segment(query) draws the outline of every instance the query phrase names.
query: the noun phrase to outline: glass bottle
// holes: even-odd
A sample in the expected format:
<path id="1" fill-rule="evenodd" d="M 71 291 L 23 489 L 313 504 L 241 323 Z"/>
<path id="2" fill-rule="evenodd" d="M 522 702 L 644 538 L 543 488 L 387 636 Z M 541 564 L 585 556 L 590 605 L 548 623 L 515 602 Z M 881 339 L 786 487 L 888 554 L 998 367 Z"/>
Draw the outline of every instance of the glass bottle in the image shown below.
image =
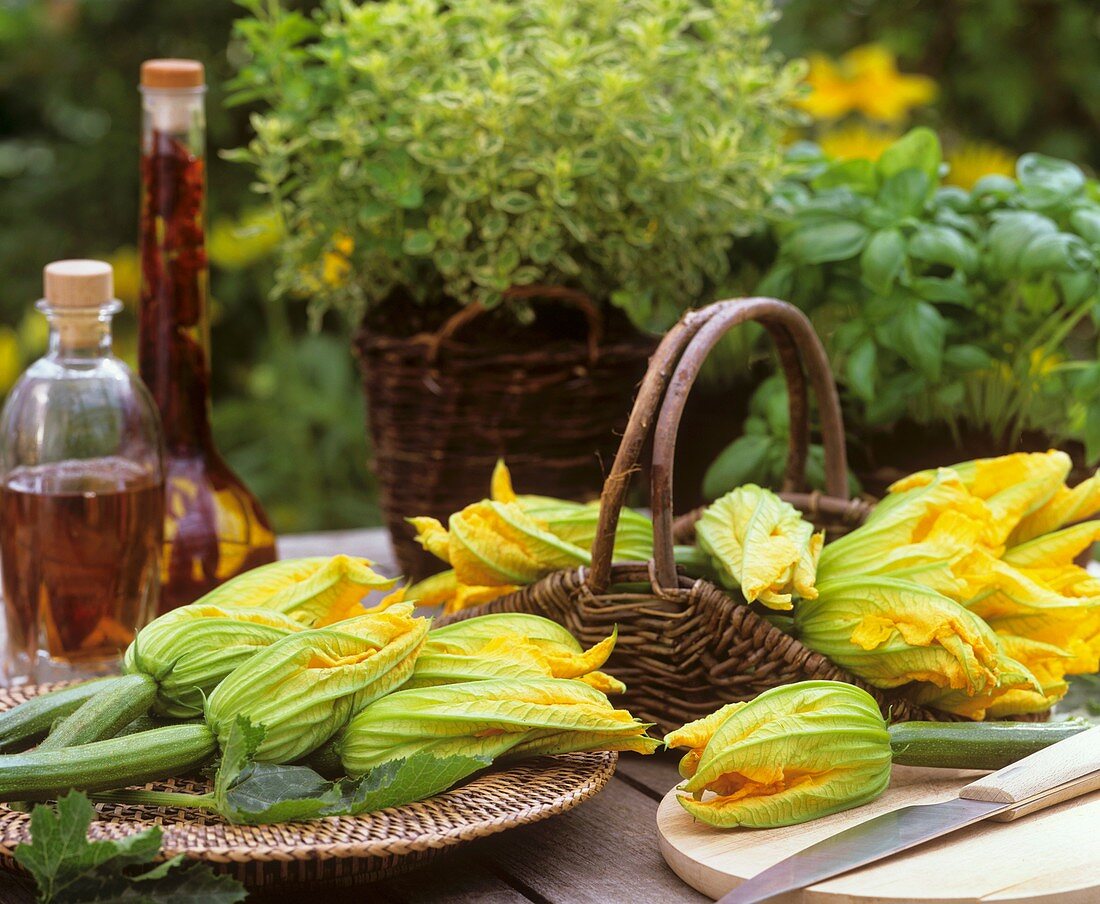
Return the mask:
<path id="1" fill-rule="evenodd" d="M 13 387 L 0 418 L 0 534 L 7 650 L 4 662 L 5 682 L 19 685 L 110 672 L 136 632 L 156 613 L 163 525 L 163 455 L 159 418 L 151 397 L 136 375 L 111 352 L 111 319 L 122 307 L 113 297 L 112 267 L 99 261 L 72 260 L 52 263 L 45 268 L 45 297 L 37 305 L 49 322 L 48 354 L 30 366 Z"/>
<path id="2" fill-rule="evenodd" d="M 161 611 L 187 604 L 229 578 L 275 559 L 274 536 L 259 502 L 230 469 L 215 447 L 210 424 L 210 355 L 207 304 L 208 279 L 204 239 L 205 176 L 204 74 L 202 64 L 192 60 L 149 60 L 140 69 L 143 110 L 141 223 L 140 227 L 141 289 L 139 352 L 140 371 L 157 404 L 164 427 L 167 455 L 166 504 Z"/>

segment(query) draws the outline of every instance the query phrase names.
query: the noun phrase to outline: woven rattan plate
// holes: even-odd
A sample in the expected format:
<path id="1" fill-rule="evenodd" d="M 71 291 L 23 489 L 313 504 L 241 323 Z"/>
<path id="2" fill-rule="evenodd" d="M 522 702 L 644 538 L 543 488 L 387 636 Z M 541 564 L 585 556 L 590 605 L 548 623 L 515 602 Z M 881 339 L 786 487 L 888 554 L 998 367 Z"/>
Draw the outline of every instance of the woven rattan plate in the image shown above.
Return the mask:
<path id="1" fill-rule="evenodd" d="M 618 757 L 616 753 L 599 752 L 542 757 L 481 773 L 463 785 L 424 801 L 357 817 L 336 817 L 306 822 L 259 826 L 236 826 L 196 810 L 103 804 L 98 806 L 100 816 L 90 829 L 91 838 L 117 838 L 152 825 L 162 826 L 164 856 L 184 855 L 211 863 L 253 887 L 303 882 L 340 884 L 370 881 L 411 869 L 450 847 L 566 812 L 599 792 L 612 777 Z M 29 840 L 29 816 L 0 806 L 0 865 L 17 870 L 12 854 L 17 845 Z M 37 692 L 31 687 L 0 691 L 0 710 L 8 709 Z M 207 790 L 196 782 L 181 780 L 148 785 L 158 790 Z"/>

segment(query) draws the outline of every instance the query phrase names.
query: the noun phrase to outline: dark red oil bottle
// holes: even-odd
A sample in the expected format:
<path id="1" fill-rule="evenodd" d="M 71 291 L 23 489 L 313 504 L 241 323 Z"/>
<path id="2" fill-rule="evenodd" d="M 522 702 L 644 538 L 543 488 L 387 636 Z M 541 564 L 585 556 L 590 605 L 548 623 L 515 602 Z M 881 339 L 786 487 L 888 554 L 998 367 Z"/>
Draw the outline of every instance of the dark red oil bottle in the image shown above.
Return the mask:
<path id="1" fill-rule="evenodd" d="M 208 279 L 204 237 L 205 177 L 204 75 L 201 63 L 187 60 L 151 60 L 143 64 L 141 83 L 144 119 L 141 166 L 142 196 L 140 245 L 142 274 L 139 347 L 140 373 L 157 403 L 164 427 L 166 450 L 166 486 L 161 611 L 188 604 L 234 575 L 275 560 L 274 536 L 259 502 L 230 469 L 215 447 L 210 424 L 210 351 L 207 306 Z"/>

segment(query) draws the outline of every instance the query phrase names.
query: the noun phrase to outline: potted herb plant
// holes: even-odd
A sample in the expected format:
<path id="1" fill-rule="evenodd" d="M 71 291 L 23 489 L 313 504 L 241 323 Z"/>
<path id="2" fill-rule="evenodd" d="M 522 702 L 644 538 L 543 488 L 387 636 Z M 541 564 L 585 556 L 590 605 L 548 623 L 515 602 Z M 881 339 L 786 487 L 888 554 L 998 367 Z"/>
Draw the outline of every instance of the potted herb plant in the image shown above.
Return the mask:
<path id="1" fill-rule="evenodd" d="M 667 327 L 684 308 L 706 300 L 726 280 L 734 237 L 751 232 L 783 164 L 779 143 L 790 122 L 800 67 L 783 63 L 769 50 L 770 0 L 675 0 L 657 5 L 639 0 L 583 0 L 528 4 L 505 0 L 396 0 L 358 4 L 328 0 L 308 17 L 266 0 L 245 0 L 250 14 L 237 28 L 248 56 L 239 77 L 237 98 L 262 105 L 254 117 L 255 139 L 237 157 L 251 162 L 285 225 L 276 291 L 310 298 L 315 316 L 337 309 L 357 331 L 383 505 L 403 567 L 414 575 L 425 570 L 403 518 L 414 513 L 444 517 L 479 494 L 497 457 L 506 456 L 523 485 L 537 492 L 574 497 L 599 488 L 599 452 L 610 453 L 653 342 L 645 331 Z"/>
<path id="2" fill-rule="evenodd" d="M 853 456 L 868 489 L 876 493 L 901 473 L 963 459 L 1059 445 L 1072 452 L 1079 465 L 1100 461 L 1100 185 L 1074 164 L 1035 154 L 1021 156 L 1015 179 L 998 175 L 981 178 L 970 191 L 940 184 L 943 171 L 940 143 L 929 129 L 916 129 L 889 147 L 878 160 L 829 161 L 812 145 L 791 150 L 800 171 L 778 189 L 768 209 L 777 258 L 757 290 L 791 300 L 810 314 L 828 349 L 845 404 Z M 707 495 L 715 496 L 746 480 L 768 481 L 779 466 L 786 425 L 781 389 L 773 380 L 760 388 L 746 432 L 715 461 L 706 480 Z"/>

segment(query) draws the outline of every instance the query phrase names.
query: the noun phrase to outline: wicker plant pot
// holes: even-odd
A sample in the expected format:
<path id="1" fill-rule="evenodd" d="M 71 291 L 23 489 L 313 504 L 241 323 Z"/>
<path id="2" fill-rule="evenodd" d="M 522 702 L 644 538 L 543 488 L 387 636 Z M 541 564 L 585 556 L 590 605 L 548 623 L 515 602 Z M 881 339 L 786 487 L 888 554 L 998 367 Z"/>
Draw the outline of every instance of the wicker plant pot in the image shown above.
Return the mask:
<path id="1" fill-rule="evenodd" d="M 873 688 L 769 623 L 740 597 L 710 582 L 678 574 L 673 555 L 674 532 L 691 533 L 694 515 L 674 523 L 671 485 L 676 436 L 684 403 L 706 355 L 725 332 L 746 321 L 760 321 L 774 340 L 789 388 L 791 437 L 784 496 L 821 526 L 842 530 L 859 524 L 871 509 L 868 503 L 847 498 L 847 468 L 840 408 L 824 350 L 805 316 L 791 305 L 772 299 L 753 298 L 720 302 L 686 316 L 666 336 L 652 358 L 603 492 L 601 518 L 590 567 L 555 573 L 530 586 L 480 607 L 451 616 L 455 620 L 489 612 L 534 612 L 564 624 L 585 644 L 596 643 L 618 625 L 618 643 L 606 669 L 627 683 L 626 705 L 642 720 L 656 722 L 663 732 L 711 712 L 724 703 L 748 699 L 773 686 L 809 679 L 843 680 L 869 691 L 893 719 L 933 718 L 932 713 L 905 700 L 900 693 Z M 652 434 L 651 499 L 654 515 L 654 560 L 647 564 L 612 564 L 614 534 L 631 477 Z M 817 399 L 826 454 L 827 494 L 799 492 L 809 440 L 807 376 Z"/>
<path id="2" fill-rule="evenodd" d="M 643 374 L 656 341 L 640 334 L 604 343 L 599 313 L 584 295 L 563 289 L 537 288 L 522 294 L 563 301 L 581 308 L 588 320 L 588 341 L 561 341 L 545 347 L 525 347 L 502 351 L 459 340 L 459 332 L 484 312 L 476 305 L 466 307 L 438 332 L 400 339 L 361 331 L 355 341 L 365 387 L 382 508 L 398 560 L 405 575 L 417 579 L 438 570 L 438 561 L 420 548 L 405 518 L 420 514 L 441 519 L 484 496 L 496 459 L 505 458 L 517 481 L 534 492 L 566 498 L 596 498 L 602 481 L 601 461 L 610 460 L 625 420 L 626 405 Z"/>

